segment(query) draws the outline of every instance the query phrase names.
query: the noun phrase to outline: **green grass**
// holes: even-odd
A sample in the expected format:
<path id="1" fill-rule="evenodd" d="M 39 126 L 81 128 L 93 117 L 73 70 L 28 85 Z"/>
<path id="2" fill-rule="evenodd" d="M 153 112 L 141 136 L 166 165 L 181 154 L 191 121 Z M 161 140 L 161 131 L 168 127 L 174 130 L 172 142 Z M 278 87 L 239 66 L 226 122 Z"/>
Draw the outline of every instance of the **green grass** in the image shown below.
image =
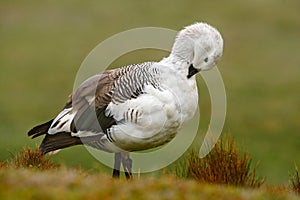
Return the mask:
<path id="1" fill-rule="evenodd" d="M 251 200 L 284 199 L 292 200 L 300 199 L 300 197 L 295 194 L 287 188 L 277 187 L 263 187 L 259 189 L 245 189 L 236 187 L 221 185 L 212 185 L 201 183 L 191 180 L 179 180 L 171 176 L 166 176 L 158 178 L 136 178 L 130 181 L 122 180 L 114 180 L 106 174 L 100 173 L 101 174 L 90 173 L 80 170 L 61 168 L 58 170 L 50 170 L 44 171 L 24 169 L 0 169 L 0 198 L 3 199 L 83 199 L 175 199 L 214 199 Z"/>
<path id="2" fill-rule="evenodd" d="M 300 137 L 299 133 L 300 87 L 299 49 L 300 17 L 299 0 L 281 1 L 242 1 L 234 0 L 229 2 L 201 1 L 173 1 L 170 7 L 170 2 L 133 0 L 127 3 L 120 1 L 91 1 L 87 2 L 77 1 L 70 2 L 66 1 L 32 1 L 28 2 L 3 0 L 0 4 L 0 61 L 0 161 L 4 162 L 10 155 L 26 145 L 35 146 L 40 143 L 41 139 L 31 140 L 26 136 L 26 132 L 35 125 L 55 116 L 59 112 L 72 88 L 75 75 L 81 63 L 90 50 L 100 42 L 114 34 L 131 28 L 147 26 L 158 26 L 177 30 L 196 21 L 206 21 L 217 27 L 223 35 L 225 42 L 224 55 L 219 65 L 227 91 L 228 109 L 224 131 L 229 132 L 252 153 L 255 162 L 261 161 L 257 174 L 266 177 L 266 183 L 285 184 L 289 181 L 288 171 L 292 170 L 294 162 L 300 163 Z M 85 168 L 97 168 L 98 162 L 82 147 L 73 147 L 54 156 L 58 162 L 62 162 L 69 166 L 81 166 Z M 210 116 L 209 98 L 205 85 L 200 77 L 198 77 L 200 89 L 200 106 L 201 112 L 200 133 L 202 137 L 207 129 Z M 114 62 L 114 66 L 150 60 L 158 60 L 161 56 L 165 56 L 164 52 L 139 51 L 123 56 Z M 110 171 L 101 166 L 99 170 Z"/>
<path id="3" fill-rule="evenodd" d="M 0 163 L 0 199 L 60 199 L 63 197 L 65 199 L 233 199 L 248 199 L 300 199 L 298 188 L 299 186 L 299 178 L 297 168 L 295 175 L 291 176 L 292 188 L 281 186 L 262 186 L 263 180 L 255 176 L 255 167 L 252 172 L 250 169 L 251 159 L 247 153 L 241 154 L 239 150 L 234 145 L 234 140 L 230 137 L 228 141 L 218 143 L 213 151 L 206 157 L 200 161 L 194 150 L 190 152 L 186 165 L 177 165 L 176 168 L 180 173 L 180 178 L 177 173 L 177 178 L 171 173 L 165 173 L 160 176 L 146 176 L 139 174 L 134 174 L 132 179 L 125 181 L 125 177 L 120 179 L 114 179 L 102 172 L 98 172 L 76 168 L 69 167 L 55 163 L 50 157 L 41 155 L 38 148 L 34 149 L 27 147 L 19 151 L 9 160 L 5 163 Z M 184 178 L 182 171 L 186 171 Z"/>

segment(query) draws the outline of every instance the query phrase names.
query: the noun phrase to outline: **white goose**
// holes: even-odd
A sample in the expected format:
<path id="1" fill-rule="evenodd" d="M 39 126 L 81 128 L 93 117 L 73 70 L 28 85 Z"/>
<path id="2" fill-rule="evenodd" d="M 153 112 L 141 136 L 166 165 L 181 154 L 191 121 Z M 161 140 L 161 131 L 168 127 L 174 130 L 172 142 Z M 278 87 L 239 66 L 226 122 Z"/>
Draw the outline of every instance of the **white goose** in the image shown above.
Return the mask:
<path id="1" fill-rule="evenodd" d="M 182 29 L 177 36 L 170 55 L 159 62 L 149 62 L 127 66 L 98 74 L 83 82 L 79 87 L 69 98 L 64 108 L 56 118 L 33 128 L 27 134 L 33 138 L 45 135 L 40 147 L 41 154 L 80 144 L 85 144 L 104 151 L 115 153 L 115 163 L 113 177 L 119 177 L 121 161 L 127 178 L 131 177 L 132 162 L 128 152 L 149 149 L 165 144 L 174 138 L 183 123 L 193 117 L 198 104 L 198 92 L 195 77 L 196 73 L 213 68 L 221 57 L 223 49 L 223 40 L 220 33 L 213 27 L 205 23 L 196 23 Z"/>

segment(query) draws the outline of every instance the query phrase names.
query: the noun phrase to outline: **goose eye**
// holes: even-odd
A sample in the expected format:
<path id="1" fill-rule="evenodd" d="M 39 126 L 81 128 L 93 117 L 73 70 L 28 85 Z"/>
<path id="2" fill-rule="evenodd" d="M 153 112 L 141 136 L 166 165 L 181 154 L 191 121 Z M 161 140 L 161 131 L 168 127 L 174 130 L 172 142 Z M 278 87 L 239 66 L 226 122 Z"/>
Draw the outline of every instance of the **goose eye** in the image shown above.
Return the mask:
<path id="1" fill-rule="evenodd" d="M 208 60 L 208 58 L 207 56 L 204 60 L 204 62 L 206 62 L 207 64 Z"/>

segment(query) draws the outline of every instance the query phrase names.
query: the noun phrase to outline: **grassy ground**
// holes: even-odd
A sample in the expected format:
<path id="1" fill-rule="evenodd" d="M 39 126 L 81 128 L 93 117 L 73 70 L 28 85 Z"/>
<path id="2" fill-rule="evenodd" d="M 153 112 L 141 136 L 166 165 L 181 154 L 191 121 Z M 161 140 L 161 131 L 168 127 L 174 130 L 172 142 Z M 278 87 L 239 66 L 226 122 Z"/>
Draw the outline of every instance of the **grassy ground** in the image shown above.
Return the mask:
<path id="1" fill-rule="evenodd" d="M 30 141 L 25 134 L 33 125 L 47 120 L 57 114 L 72 89 L 75 75 L 81 63 L 90 50 L 100 42 L 114 34 L 131 28 L 147 26 L 158 26 L 177 30 L 196 21 L 206 21 L 214 25 L 222 32 L 225 42 L 224 56 L 219 65 L 227 91 L 228 101 L 228 112 L 224 131 L 230 133 L 246 147 L 256 160 L 260 160 L 259 174 L 266 177 L 267 183 L 288 184 L 288 172 L 292 170 L 295 162 L 300 163 L 300 125 L 299 121 L 300 99 L 300 67 L 299 47 L 300 43 L 300 15 L 299 10 L 300 4 L 299 0 L 281 1 L 266 0 L 218 2 L 212 1 L 173 1 L 171 7 L 167 1 L 163 2 L 154 0 L 150 2 L 133 0 L 127 3 L 120 1 L 75 1 L 71 3 L 67 1 L 5 1 L 0 2 L 0 95 L 0 160 L 7 160 L 10 156 L 10 152 L 14 152 L 26 145 L 36 146 L 41 140 Z M 82 147 L 75 147 L 57 154 L 54 158 L 71 166 L 81 165 L 85 168 L 97 168 L 98 162 Z M 207 128 L 210 115 L 209 98 L 203 81 L 198 76 L 200 88 L 200 107 L 201 111 L 200 134 L 204 134 Z M 166 53 L 144 51 L 122 57 L 114 63 L 116 66 L 148 60 L 157 60 Z M 29 176 L 31 172 L 19 171 L 20 175 Z M 155 180 L 144 180 L 149 184 L 154 186 Z M 252 195 L 267 195 L 264 190 Z M 213 187 L 205 186 L 202 192 L 208 191 Z M 171 179 L 162 180 L 162 185 L 166 185 Z M 6 175 L 2 173 L 6 181 L 13 173 Z M 228 191 L 234 193 L 235 189 L 230 187 Z M 119 182 L 110 182 L 115 187 Z M 195 184 L 190 182 L 181 184 Z M 18 187 L 23 188 L 19 182 Z"/>
<path id="2" fill-rule="evenodd" d="M 171 176 L 164 176 L 160 178 L 136 178 L 130 181 L 122 180 L 113 180 L 105 174 L 94 174 L 85 172 L 80 170 L 64 169 L 57 170 L 39 171 L 24 169 L 0 169 L 0 199 L 57 199 L 62 196 L 65 199 L 175 199 L 213 199 L 250 200 L 285 199 L 292 200 L 300 199 L 300 197 L 283 187 L 265 187 L 258 189 L 250 189 L 233 187 L 222 185 L 213 185 L 203 184 L 190 180 L 179 180 Z"/>

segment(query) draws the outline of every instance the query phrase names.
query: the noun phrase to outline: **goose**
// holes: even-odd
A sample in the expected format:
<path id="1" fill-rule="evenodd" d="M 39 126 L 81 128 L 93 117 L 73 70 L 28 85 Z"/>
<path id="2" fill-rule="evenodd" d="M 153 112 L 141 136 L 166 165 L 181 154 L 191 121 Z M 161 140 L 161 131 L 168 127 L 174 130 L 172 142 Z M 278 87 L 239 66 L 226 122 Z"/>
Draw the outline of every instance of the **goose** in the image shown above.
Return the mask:
<path id="1" fill-rule="evenodd" d="M 70 95 L 62 111 L 53 119 L 31 129 L 27 134 L 33 138 L 44 136 L 39 148 L 42 155 L 76 145 L 86 145 L 107 152 L 115 153 L 114 162 L 113 177 L 119 177 L 121 163 L 123 166 L 125 175 L 128 180 L 132 177 L 132 161 L 129 152 L 145 150 L 161 146 L 172 140 L 186 121 L 193 117 L 198 105 L 198 93 L 195 76 L 198 72 L 212 69 L 221 58 L 223 50 L 223 38 L 217 29 L 206 23 L 198 22 L 184 28 L 178 33 L 169 56 L 158 62 L 147 62 L 130 65 L 96 74 L 85 81 Z"/>

